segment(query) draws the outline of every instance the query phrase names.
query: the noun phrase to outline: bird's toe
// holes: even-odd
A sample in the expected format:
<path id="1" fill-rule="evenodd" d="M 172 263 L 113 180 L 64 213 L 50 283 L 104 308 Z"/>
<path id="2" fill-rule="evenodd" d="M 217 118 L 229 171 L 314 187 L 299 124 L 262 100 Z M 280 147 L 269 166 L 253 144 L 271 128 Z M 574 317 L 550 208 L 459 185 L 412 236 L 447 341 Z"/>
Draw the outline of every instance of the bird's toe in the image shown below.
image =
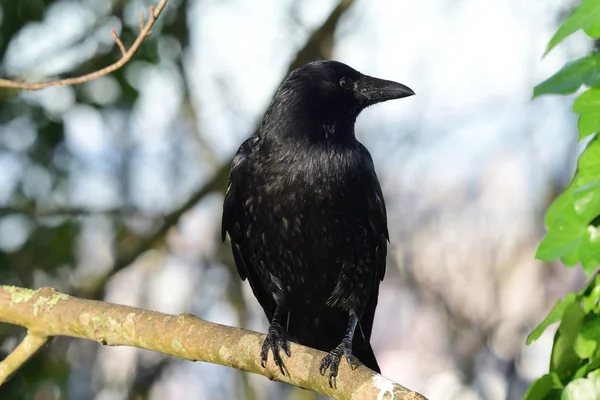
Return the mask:
<path id="1" fill-rule="evenodd" d="M 326 372 L 329 368 L 331 364 L 333 359 L 331 353 L 330 353 L 325 357 L 324 357 L 320 364 L 320 366 L 319 370 L 321 375 L 324 376 Z"/>
<path id="2" fill-rule="evenodd" d="M 353 361 L 353 357 L 352 353 L 351 348 L 346 347 L 344 353 L 345 358 L 348 363 L 353 371 L 356 367 L 356 366 Z"/>
<path id="3" fill-rule="evenodd" d="M 287 356 L 290 357 L 291 357 L 291 352 L 289 342 L 290 344 L 289 340 L 287 340 L 284 338 L 280 343 L 282 348 Z"/>
<path id="4" fill-rule="evenodd" d="M 289 343 L 286 338 L 284 333 L 276 329 L 270 329 L 263 343 L 261 351 L 261 366 L 266 369 L 269 351 L 273 352 L 273 360 L 275 364 L 280 370 L 283 375 L 285 375 L 287 370 L 280 354 L 280 349 L 284 350 L 285 354 L 290 358 L 291 354 L 289 347 Z"/>
<path id="5" fill-rule="evenodd" d="M 353 370 L 355 367 L 352 360 L 352 355 L 351 344 L 343 342 L 324 357 L 320 364 L 320 373 L 324 376 L 328 369 L 329 371 L 328 379 L 330 387 L 335 388 L 336 386 L 336 381 L 339 371 L 339 366 L 343 356 L 345 358 Z"/>

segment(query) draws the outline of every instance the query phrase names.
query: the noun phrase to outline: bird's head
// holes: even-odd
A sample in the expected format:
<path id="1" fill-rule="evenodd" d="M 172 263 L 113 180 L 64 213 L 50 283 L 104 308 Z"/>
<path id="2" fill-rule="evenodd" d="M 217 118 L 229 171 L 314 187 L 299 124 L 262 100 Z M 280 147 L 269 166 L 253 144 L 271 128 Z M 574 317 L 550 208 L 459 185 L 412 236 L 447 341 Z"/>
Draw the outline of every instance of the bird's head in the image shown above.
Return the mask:
<path id="1" fill-rule="evenodd" d="M 293 71 L 281 85 L 271 106 L 279 117 L 292 118 L 300 125 L 307 123 L 334 127 L 340 124 L 353 126 L 356 118 L 362 110 L 371 105 L 389 100 L 407 97 L 415 94 L 411 89 L 404 85 L 399 83 L 367 76 L 340 62 L 322 60 L 309 63 Z"/>

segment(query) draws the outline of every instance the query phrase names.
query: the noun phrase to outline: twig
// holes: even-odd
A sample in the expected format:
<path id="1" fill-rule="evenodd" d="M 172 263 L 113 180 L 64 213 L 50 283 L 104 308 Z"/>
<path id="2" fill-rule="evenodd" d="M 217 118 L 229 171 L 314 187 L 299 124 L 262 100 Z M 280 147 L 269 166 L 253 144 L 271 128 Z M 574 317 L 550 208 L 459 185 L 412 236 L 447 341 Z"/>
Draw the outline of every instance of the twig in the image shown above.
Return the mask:
<path id="1" fill-rule="evenodd" d="M 48 337 L 36 335 L 29 332 L 23 340 L 4 360 L 0 362 L 0 386 L 13 375 L 15 371 L 19 368 L 39 351 L 43 345 L 45 345 L 48 341 Z"/>
<path id="2" fill-rule="evenodd" d="M 13 206 L 0 206 L 0 217 L 13 214 L 23 214 L 35 218 L 68 217 L 75 217 L 101 214 L 102 215 L 121 215 L 140 214 L 137 209 L 131 206 L 103 209 L 92 209 L 84 207 L 79 207 L 75 206 L 71 207 L 67 206 L 37 207 L 34 202 L 21 205 Z M 150 215 L 143 215 L 144 217 L 153 218 L 157 218 L 160 216 Z"/>
<path id="3" fill-rule="evenodd" d="M 104 345 L 117 346 L 131 346 L 163 353 L 188 360 L 214 363 L 265 376 L 272 380 L 288 383 L 318 392 L 337 399 L 367 399 L 426 400 L 420 394 L 413 392 L 361 365 L 353 369 L 345 362 L 341 363 L 336 389 L 330 388 L 327 378 L 320 375 L 319 370 L 320 361 L 326 354 L 321 351 L 291 343 L 292 357 L 285 359 L 288 374 L 282 375 L 270 357 L 266 368 L 261 368 L 259 355 L 265 336 L 251 331 L 208 322 L 189 314 L 176 316 L 124 306 L 72 297 L 45 287 L 36 291 L 10 286 L 0 286 L 0 321 L 27 327 L 29 331 L 41 337 L 66 336 L 94 340 Z"/>
<path id="4" fill-rule="evenodd" d="M 122 57 L 125 57 L 127 53 L 127 52 L 122 42 L 114 29 L 111 29 L 111 34 L 117 45 L 121 51 L 122 55 Z"/>
<path id="5" fill-rule="evenodd" d="M 140 31 L 144 30 L 143 29 L 144 23 L 143 13 L 141 10 L 139 13 L 139 23 Z"/>
<path id="6" fill-rule="evenodd" d="M 31 83 L 2 79 L 0 79 L 0 87 L 25 90 L 38 90 L 52 86 L 63 85 L 69 85 L 80 84 L 111 73 L 117 70 L 126 64 L 133 56 L 140 46 L 144 39 L 151 34 L 151 28 L 162 11 L 167 4 L 167 0 L 161 0 L 157 7 L 150 6 L 150 15 L 148 20 L 143 27 L 143 17 L 140 21 L 140 33 L 130 48 L 126 50 L 122 42 L 113 29 L 111 33 L 117 45 L 121 51 L 122 57 L 116 62 L 108 66 L 94 72 L 82 76 L 46 82 Z"/>

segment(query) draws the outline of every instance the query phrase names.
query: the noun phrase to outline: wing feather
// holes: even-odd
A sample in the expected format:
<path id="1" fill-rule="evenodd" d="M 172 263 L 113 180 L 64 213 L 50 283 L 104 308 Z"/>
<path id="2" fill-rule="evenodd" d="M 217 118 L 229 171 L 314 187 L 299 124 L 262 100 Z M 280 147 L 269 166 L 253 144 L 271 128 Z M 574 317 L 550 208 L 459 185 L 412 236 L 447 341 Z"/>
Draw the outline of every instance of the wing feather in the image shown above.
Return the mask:
<path id="1" fill-rule="evenodd" d="M 223 242 L 229 234 L 233 254 L 237 270 L 242 280 L 248 280 L 255 296 L 264 310 L 270 322 L 276 305 L 274 298 L 268 293 L 260 279 L 255 267 L 251 262 L 251 249 L 245 236 L 249 217 L 243 206 L 246 195 L 246 188 L 249 173 L 248 166 L 248 156 L 258 139 L 253 136 L 242 144 L 233 160 L 229 178 L 229 183 L 224 200 L 221 235 Z"/>

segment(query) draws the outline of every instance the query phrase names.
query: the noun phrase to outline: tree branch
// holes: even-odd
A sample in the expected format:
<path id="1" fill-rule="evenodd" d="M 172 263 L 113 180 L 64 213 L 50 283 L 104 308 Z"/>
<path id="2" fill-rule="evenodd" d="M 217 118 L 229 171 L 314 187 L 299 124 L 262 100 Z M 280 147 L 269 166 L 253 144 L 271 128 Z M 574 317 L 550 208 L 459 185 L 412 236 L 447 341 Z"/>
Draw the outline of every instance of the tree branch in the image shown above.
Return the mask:
<path id="1" fill-rule="evenodd" d="M 0 206 L 0 217 L 13 214 L 19 214 L 26 215 L 32 218 L 70 217 L 75 217 L 95 215 L 124 215 L 138 213 L 138 210 L 131 206 L 118 207 L 114 208 L 97 209 L 93 209 L 85 207 L 73 206 L 38 206 L 33 202 L 11 206 Z M 160 218 L 160 215 L 148 215 L 148 217 Z"/>
<path id="2" fill-rule="evenodd" d="M 91 73 L 82 76 L 46 82 L 32 83 L 2 79 L 0 79 L 0 87 L 25 90 L 38 90 L 52 86 L 63 85 L 71 85 L 80 84 L 111 73 L 119 69 L 126 64 L 130 60 L 141 45 L 144 39 L 151 34 L 151 29 L 155 22 L 166 5 L 167 0 L 161 0 L 157 7 L 150 6 L 150 15 L 148 20 L 144 26 L 141 11 L 140 14 L 140 33 L 130 48 L 126 51 L 122 42 L 114 30 L 110 31 L 117 45 L 121 51 L 122 57 L 116 62 L 106 67 Z"/>
<path id="3" fill-rule="evenodd" d="M 331 12 L 327 19 L 323 22 L 321 26 L 313 32 L 303 46 L 297 53 L 294 59 L 289 66 L 287 74 L 309 62 L 321 58 L 330 59 L 333 47 L 335 31 L 341 18 L 353 4 L 355 0 L 341 0 L 335 8 Z"/>
<path id="4" fill-rule="evenodd" d="M 422 395 L 409 390 L 361 365 L 352 370 L 346 362 L 342 363 L 335 390 L 328 385 L 328 380 L 319 374 L 319 364 L 325 353 L 314 349 L 291 343 L 292 357 L 285 360 L 288 373 L 283 376 L 270 358 L 265 370 L 261 367 L 259 355 L 265 336 L 251 331 L 208 322 L 189 314 L 173 316 L 126 306 L 76 298 L 45 287 L 36 291 L 10 286 L 0 286 L 0 321 L 23 326 L 29 329 L 29 335 L 21 345 L 0 364 L 0 371 L 13 371 L 21 365 L 52 336 L 66 336 L 94 340 L 101 344 L 115 346 L 126 345 L 160 352 L 188 360 L 209 362 L 263 375 L 270 379 L 306 388 L 337 399 L 371 399 L 426 400 Z"/>
<path id="5" fill-rule="evenodd" d="M 20 367 L 40 350 L 42 346 L 48 342 L 48 337 L 34 334 L 28 333 L 23 340 L 0 364 L 0 386 L 11 377 L 14 373 Z"/>

